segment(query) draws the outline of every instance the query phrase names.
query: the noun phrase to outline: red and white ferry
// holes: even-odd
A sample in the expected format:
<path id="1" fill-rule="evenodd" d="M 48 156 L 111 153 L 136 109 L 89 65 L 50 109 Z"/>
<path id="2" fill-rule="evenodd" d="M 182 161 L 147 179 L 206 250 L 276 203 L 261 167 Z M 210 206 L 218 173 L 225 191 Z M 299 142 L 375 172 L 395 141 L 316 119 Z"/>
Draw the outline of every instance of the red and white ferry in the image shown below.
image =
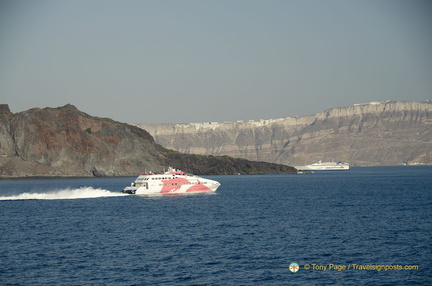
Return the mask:
<path id="1" fill-rule="evenodd" d="M 165 194 L 173 194 L 208 193 L 215 192 L 220 185 L 218 181 L 211 180 L 196 176 L 190 176 L 179 170 L 169 167 L 168 171 L 162 174 L 147 173 L 139 175 L 137 179 L 129 186 L 123 189 L 123 193 L 144 195 Z"/>

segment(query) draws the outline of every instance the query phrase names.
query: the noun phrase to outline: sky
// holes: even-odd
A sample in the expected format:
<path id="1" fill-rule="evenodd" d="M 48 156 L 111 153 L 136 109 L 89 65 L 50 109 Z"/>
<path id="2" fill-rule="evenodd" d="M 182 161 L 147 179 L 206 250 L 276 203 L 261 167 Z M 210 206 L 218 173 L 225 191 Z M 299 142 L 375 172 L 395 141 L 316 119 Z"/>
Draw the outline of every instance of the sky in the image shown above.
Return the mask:
<path id="1" fill-rule="evenodd" d="M 374 101 L 396 100 L 407 101 L 432 100 L 432 2 L 427 0 L 215 0 L 117 0 L 0 0 L 0 103 L 7 103 L 13 113 L 36 107 L 56 107 L 72 104 L 82 111 L 94 116 L 107 117 L 126 123 L 182 123 L 272 119 L 314 114 L 330 108 Z"/>

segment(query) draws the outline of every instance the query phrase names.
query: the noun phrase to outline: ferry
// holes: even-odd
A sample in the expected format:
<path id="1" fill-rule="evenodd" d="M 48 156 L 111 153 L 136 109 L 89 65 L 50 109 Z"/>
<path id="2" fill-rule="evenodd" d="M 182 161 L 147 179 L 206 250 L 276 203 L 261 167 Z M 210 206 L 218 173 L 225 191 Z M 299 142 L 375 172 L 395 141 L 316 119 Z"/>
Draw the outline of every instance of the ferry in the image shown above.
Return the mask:
<path id="1" fill-rule="evenodd" d="M 190 176 L 179 170 L 169 167 L 167 171 L 162 174 L 147 173 L 139 175 L 135 181 L 130 184 L 132 185 L 123 189 L 123 193 L 142 195 L 153 195 L 158 194 L 162 195 L 179 194 L 204 193 L 210 193 L 215 192 L 220 185 L 220 183 L 216 181 L 207 179 L 194 175 Z"/>
<path id="2" fill-rule="evenodd" d="M 324 162 L 320 161 L 318 162 L 304 166 L 296 166 L 294 167 L 298 170 L 307 171 L 312 171 L 331 170 L 347 170 L 351 169 L 349 163 L 335 162 Z"/>

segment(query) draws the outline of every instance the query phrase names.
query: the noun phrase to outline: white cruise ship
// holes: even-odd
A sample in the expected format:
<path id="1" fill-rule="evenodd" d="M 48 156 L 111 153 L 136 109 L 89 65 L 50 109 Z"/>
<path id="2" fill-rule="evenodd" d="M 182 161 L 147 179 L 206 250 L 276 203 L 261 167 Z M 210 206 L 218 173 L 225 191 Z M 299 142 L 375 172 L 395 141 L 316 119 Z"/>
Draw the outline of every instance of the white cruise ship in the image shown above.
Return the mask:
<path id="1" fill-rule="evenodd" d="M 204 193 L 215 192 L 220 185 L 218 181 L 211 180 L 196 176 L 190 176 L 179 170 L 176 170 L 170 167 L 164 174 L 156 174 L 152 173 L 140 174 L 136 180 L 129 186 L 123 189 L 123 193 L 142 195 L 149 195 L 160 194 L 162 195 L 179 194 Z"/>
<path id="2" fill-rule="evenodd" d="M 294 167 L 298 170 L 307 171 L 312 171 L 331 170 L 347 170 L 351 169 L 349 163 L 335 162 L 324 162 L 320 161 L 318 162 L 304 166 L 296 166 Z"/>

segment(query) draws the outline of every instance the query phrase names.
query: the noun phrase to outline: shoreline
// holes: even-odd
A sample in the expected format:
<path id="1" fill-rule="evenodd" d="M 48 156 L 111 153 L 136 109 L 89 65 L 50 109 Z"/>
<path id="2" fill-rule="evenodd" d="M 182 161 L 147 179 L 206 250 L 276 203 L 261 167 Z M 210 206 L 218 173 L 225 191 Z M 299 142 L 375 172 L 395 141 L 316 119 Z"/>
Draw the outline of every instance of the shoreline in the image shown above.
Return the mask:
<path id="1" fill-rule="evenodd" d="M 131 175 L 121 175 L 103 176 L 69 175 L 38 175 L 32 176 L 28 175 L 22 176 L 0 176 L 0 180 L 15 179 L 68 179 L 103 178 L 122 178 L 135 177 L 139 175 L 138 173 Z M 362 166 L 351 166 L 351 169 L 366 168 L 382 168 L 395 167 L 399 167 L 403 168 L 404 167 L 408 168 L 415 167 L 432 167 L 432 163 L 431 165 L 421 164 L 416 165 L 384 165 Z M 233 175 L 237 176 L 238 174 L 211 174 L 205 175 L 207 174 L 200 174 L 203 176 L 233 176 Z M 336 170 L 325 170 L 321 171 L 315 171 L 318 172 L 337 172 L 343 173 L 350 172 L 350 170 L 342 170 L 344 171 Z M 257 173 L 255 174 L 240 174 L 242 175 L 277 175 L 275 173 Z M 297 173 L 279 173 L 278 175 L 294 175 Z M 301 174 L 300 171 L 297 174 Z"/>

